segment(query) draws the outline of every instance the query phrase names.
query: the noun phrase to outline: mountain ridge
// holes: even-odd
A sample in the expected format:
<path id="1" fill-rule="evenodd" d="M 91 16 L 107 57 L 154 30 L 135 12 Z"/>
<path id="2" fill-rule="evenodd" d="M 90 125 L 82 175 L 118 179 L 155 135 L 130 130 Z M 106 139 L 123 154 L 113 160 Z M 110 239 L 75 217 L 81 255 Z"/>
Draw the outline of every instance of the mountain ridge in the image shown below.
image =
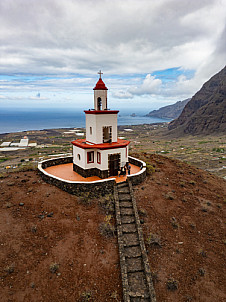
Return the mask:
<path id="1" fill-rule="evenodd" d="M 195 95 L 191 99 L 185 106 L 182 112 L 178 118 L 169 123 L 168 129 L 180 135 L 187 134 L 198 135 L 203 134 L 222 133 L 226 133 L 226 65 L 222 70 L 209 79 Z"/>
<path id="2" fill-rule="evenodd" d="M 174 119 L 178 117 L 181 113 L 183 109 L 188 102 L 191 98 L 189 98 L 182 101 L 179 101 L 173 104 L 162 107 L 157 110 L 154 110 L 148 113 L 146 116 L 153 117 L 165 118 Z"/>

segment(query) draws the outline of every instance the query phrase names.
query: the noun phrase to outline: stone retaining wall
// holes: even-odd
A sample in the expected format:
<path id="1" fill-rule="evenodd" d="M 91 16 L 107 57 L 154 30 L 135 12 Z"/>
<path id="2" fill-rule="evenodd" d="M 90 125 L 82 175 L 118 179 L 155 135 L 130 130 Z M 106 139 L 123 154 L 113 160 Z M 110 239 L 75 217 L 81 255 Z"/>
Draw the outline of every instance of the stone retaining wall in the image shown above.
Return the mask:
<path id="1" fill-rule="evenodd" d="M 115 183 L 115 179 L 107 179 L 89 182 L 75 181 L 71 181 L 60 178 L 50 174 L 43 169 L 52 166 L 69 163 L 72 163 L 73 159 L 72 157 L 62 157 L 60 158 L 52 159 L 43 161 L 38 164 L 38 169 L 41 176 L 44 181 L 50 184 L 54 185 L 67 192 L 76 195 L 80 196 L 88 192 L 90 197 L 94 197 L 103 196 L 109 194 L 113 194 L 114 190 Z"/>
<path id="2" fill-rule="evenodd" d="M 45 160 L 39 163 L 40 164 L 42 169 L 46 169 L 48 167 L 58 165 L 70 163 L 73 163 L 73 157 L 71 156 L 65 156 L 67 157 L 62 157 L 56 158 Z"/>
<path id="3" fill-rule="evenodd" d="M 129 156 L 129 161 L 130 163 L 135 165 L 139 167 L 140 167 L 140 171 L 135 174 L 131 175 L 127 175 L 128 180 L 130 180 L 133 185 L 136 185 L 143 182 L 145 180 L 146 176 L 146 163 L 133 157 Z"/>

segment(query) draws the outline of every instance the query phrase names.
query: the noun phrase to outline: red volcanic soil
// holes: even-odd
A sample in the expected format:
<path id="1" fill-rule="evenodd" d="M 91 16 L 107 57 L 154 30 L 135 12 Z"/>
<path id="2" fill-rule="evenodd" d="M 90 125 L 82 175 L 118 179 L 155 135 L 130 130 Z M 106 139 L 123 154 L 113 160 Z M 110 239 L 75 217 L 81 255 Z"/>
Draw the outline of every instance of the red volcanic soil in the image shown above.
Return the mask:
<path id="1" fill-rule="evenodd" d="M 115 296 L 121 301 L 122 293 L 117 238 L 104 238 L 99 231 L 99 224 L 104 221 L 105 215 L 103 211 L 98 205 L 98 201 L 91 201 L 90 205 L 81 204 L 80 199 L 42 181 L 36 172 L 31 171 L 24 173 L 11 173 L 5 178 L 0 180 L 0 264 L 0 302 L 14 301 L 116 301 Z M 55 263 L 59 265 L 58 271 L 52 273 L 49 267 Z"/>
<path id="2" fill-rule="evenodd" d="M 90 200 L 89 204 L 82 203 L 81 199 L 43 182 L 35 171 L 8 173 L 5 178 L 0 179 L 0 302 L 39 301 L 47 302 L 54 301 L 122 301 L 122 292 L 117 239 L 104 237 L 100 234 L 99 227 L 106 215 L 98 204 L 99 200 Z M 226 200 L 226 182 L 222 179 L 181 162 L 163 156 L 134 154 L 147 162 L 151 175 L 141 184 L 134 189 L 143 229 L 158 302 L 171 301 L 183 302 L 188 301 L 222 302 L 226 300 L 224 267 L 225 239 L 223 212 Z"/>
<path id="3" fill-rule="evenodd" d="M 157 237 L 152 244 L 147 245 L 149 263 L 154 276 L 154 286 L 156 291 L 157 301 L 179 301 L 220 302 L 226 301 L 225 263 L 225 213 L 224 209 L 226 201 L 226 181 L 215 176 L 178 161 L 163 157 L 152 155 L 146 157 L 146 161 L 153 165 L 156 171 L 142 184 L 135 188 L 135 194 L 140 216 L 144 221 L 143 228 L 146 243 L 150 235 Z M 167 283 L 170 279 L 177 282 L 177 289 L 173 290 L 167 289 Z M 157 243 L 159 239 L 161 247 Z"/>

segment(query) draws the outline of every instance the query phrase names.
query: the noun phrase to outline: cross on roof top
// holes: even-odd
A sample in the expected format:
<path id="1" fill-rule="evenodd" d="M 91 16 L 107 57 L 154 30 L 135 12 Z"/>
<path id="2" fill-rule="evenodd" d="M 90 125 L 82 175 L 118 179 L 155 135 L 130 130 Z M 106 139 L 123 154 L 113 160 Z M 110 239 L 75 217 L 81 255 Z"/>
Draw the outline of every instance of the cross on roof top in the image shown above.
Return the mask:
<path id="1" fill-rule="evenodd" d="M 101 71 L 101 70 L 97 73 L 100 75 L 100 80 L 101 78 L 101 74 L 103 74 Z"/>

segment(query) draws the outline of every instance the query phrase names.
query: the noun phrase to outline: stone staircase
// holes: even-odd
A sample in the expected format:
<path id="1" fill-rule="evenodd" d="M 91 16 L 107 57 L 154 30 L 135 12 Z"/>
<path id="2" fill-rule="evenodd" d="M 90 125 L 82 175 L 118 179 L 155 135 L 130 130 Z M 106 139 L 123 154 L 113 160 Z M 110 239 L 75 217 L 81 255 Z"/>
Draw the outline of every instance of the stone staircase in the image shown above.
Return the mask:
<path id="1" fill-rule="evenodd" d="M 141 227 L 135 199 L 133 193 L 131 182 L 127 180 L 126 182 L 118 183 L 115 187 L 114 193 L 116 213 L 117 230 L 119 250 L 123 292 L 124 302 L 130 302 L 146 301 L 156 302 L 156 298 L 151 276 L 150 268 L 149 265 Z"/>

